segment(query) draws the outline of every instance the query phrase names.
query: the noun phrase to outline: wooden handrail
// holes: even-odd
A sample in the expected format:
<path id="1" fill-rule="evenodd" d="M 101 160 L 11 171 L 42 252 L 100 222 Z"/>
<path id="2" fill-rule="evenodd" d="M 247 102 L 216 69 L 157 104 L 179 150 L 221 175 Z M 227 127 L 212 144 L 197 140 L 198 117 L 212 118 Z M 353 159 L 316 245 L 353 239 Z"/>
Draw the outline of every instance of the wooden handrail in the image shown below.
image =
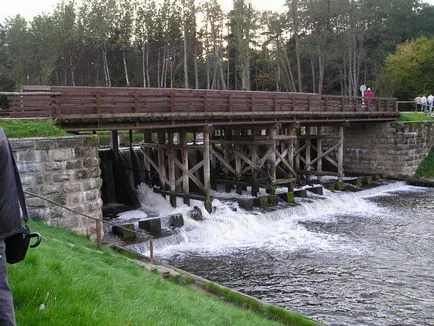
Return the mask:
<path id="1" fill-rule="evenodd" d="M 374 118 L 378 118 L 384 113 L 392 113 L 397 112 L 396 99 L 378 97 L 370 99 L 370 105 L 363 105 L 362 97 L 354 97 L 330 95 L 322 95 L 311 93 L 266 92 L 252 91 L 209 90 L 187 89 L 139 88 L 124 88 L 49 86 L 40 87 L 44 91 L 34 91 L 31 86 L 23 88 L 25 92 L 0 92 L 0 96 L 5 95 L 11 104 L 11 111 L 16 117 L 34 115 L 40 116 L 45 115 L 59 119 L 80 116 L 88 118 L 114 115 L 119 116 L 126 116 L 153 115 L 155 121 L 160 115 L 171 113 L 171 118 L 175 120 L 177 115 L 197 114 L 217 117 L 226 113 L 257 117 L 263 115 L 280 117 L 286 114 L 317 114 L 322 112 L 330 114 L 341 115 L 359 113 L 369 113 Z"/>

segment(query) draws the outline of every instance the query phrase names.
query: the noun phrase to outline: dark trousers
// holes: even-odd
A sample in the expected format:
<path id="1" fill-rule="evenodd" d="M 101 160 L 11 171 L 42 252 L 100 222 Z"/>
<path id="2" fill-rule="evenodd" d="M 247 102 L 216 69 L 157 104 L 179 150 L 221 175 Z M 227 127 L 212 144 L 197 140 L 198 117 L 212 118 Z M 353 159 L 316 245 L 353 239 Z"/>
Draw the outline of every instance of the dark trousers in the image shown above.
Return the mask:
<path id="1" fill-rule="evenodd" d="M 7 275 L 6 261 L 5 252 L 5 244 L 3 238 L 0 241 L 0 326 L 16 326 L 15 316 L 13 304 L 12 295 L 8 282 Z"/>

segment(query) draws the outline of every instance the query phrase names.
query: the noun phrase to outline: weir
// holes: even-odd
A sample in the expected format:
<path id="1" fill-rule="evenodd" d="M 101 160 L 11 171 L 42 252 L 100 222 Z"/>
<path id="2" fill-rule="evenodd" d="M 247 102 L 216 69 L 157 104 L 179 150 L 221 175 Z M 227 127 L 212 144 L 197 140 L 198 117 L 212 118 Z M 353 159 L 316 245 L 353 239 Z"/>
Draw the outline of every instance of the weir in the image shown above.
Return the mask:
<path id="1" fill-rule="evenodd" d="M 103 202 L 118 201 L 137 208 L 138 204 L 135 188 L 142 181 L 162 195 L 169 197 L 172 206 L 176 208 L 177 198 L 181 198 L 184 203 L 189 204 L 192 199 L 203 201 L 206 211 L 212 212 L 212 191 L 223 186 L 227 194 L 234 191 L 239 195 L 247 190 L 253 198 L 258 198 L 259 206 L 263 205 L 259 189 L 266 189 L 266 204 L 278 202 L 277 195 L 287 202 L 293 202 L 295 187 L 322 183 L 323 176 L 334 176 L 339 185 L 343 185 L 343 158 L 344 124 L 330 125 L 331 126 L 293 123 L 289 124 L 274 123 L 266 125 L 216 127 L 209 125 L 202 129 L 187 128 L 162 131 L 144 130 L 144 141 L 133 149 L 131 139 L 129 148 L 119 150 L 117 131 L 113 133 L 113 149 L 101 151 L 103 182 Z M 287 187 L 287 194 L 276 193 L 276 188 Z"/>

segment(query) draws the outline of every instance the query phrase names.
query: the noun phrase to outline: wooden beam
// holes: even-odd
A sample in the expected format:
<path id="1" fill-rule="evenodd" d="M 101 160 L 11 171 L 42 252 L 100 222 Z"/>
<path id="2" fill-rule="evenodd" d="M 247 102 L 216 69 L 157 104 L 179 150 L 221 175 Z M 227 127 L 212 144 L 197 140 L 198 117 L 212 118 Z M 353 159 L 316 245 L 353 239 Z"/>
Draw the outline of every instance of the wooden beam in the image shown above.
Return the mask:
<path id="1" fill-rule="evenodd" d="M 182 150 L 182 163 L 183 167 L 182 172 L 182 176 L 183 190 L 184 194 L 189 194 L 189 177 L 188 173 L 189 163 L 189 158 L 188 151 L 189 153 L 188 142 L 188 137 L 187 133 L 183 131 L 180 136 L 181 140 Z M 190 205 L 190 197 L 185 197 L 184 199 L 184 203 L 188 205 Z"/>
<path id="2" fill-rule="evenodd" d="M 161 189 L 164 189 L 166 185 L 167 180 L 166 173 L 166 166 L 165 153 L 164 149 L 161 147 L 159 148 L 158 149 L 158 168 L 160 180 L 160 185 Z M 160 145 L 164 145 L 165 143 L 165 132 L 158 132 L 158 141 Z"/>
<path id="3" fill-rule="evenodd" d="M 338 175 L 339 173 L 338 180 L 339 182 L 343 182 L 344 170 L 343 170 L 344 150 L 343 141 L 344 143 L 344 128 L 345 127 L 341 126 L 339 128 L 339 135 L 340 141 L 339 139 L 338 158 Z"/>
<path id="4" fill-rule="evenodd" d="M 169 188 L 171 192 L 175 192 L 176 183 L 175 166 L 175 158 L 173 146 L 173 142 L 174 136 L 173 132 L 168 132 L 168 151 L 167 155 L 168 161 L 169 183 Z M 176 207 L 176 197 L 171 195 L 170 198 L 170 202 L 172 207 Z"/>
<path id="5" fill-rule="evenodd" d="M 205 127 L 203 132 L 204 152 L 203 151 L 204 171 L 204 186 L 205 194 L 206 198 L 204 203 L 206 211 L 207 210 L 210 214 L 212 211 L 211 187 L 210 177 L 211 179 L 210 172 L 210 131 L 211 131 L 209 127 Z"/>

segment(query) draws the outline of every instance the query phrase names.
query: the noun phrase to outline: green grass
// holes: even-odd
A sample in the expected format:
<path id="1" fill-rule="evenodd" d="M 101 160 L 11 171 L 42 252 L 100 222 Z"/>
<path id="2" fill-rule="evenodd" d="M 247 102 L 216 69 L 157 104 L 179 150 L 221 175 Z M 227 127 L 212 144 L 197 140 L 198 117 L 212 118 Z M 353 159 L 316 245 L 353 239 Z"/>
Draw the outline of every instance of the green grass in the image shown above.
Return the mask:
<path id="1" fill-rule="evenodd" d="M 422 163 L 418 168 L 415 174 L 416 177 L 434 178 L 434 147 Z"/>
<path id="2" fill-rule="evenodd" d="M 434 118 L 429 116 L 424 113 L 420 112 L 401 112 L 399 115 L 399 121 L 405 122 L 408 121 L 429 121 L 434 120 Z"/>
<path id="3" fill-rule="evenodd" d="M 57 127 L 53 121 L 47 120 L 22 120 L 0 119 L 0 127 L 2 127 L 6 134 L 10 138 L 18 138 L 39 137 L 62 136 L 66 135 L 66 131 L 63 130 Z"/>
<path id="4" fill-rule="evenodd" d="M 8 266 L 10 284 L 13 290 L 18 325 L 130 325 L 278 325 L 278 323 L 250 310 L 242 309 L 206 293 L 200 293 L 188 287 L 191 281 L 183 279 L 180 284 L 166 280 L 159 275 L 145 270 L 132 260 L 108 248 L 97 251 L 94 245 L 85 238 L 73 235 L 64 230 L 48 227 L 32 221 L 30 225 L 32 230 L 41 232 L 44 238 L 39 248 L 29 249 L 28 255 L 24 261 L 17 264 Z M 280 308 L 268 306 L 267 310 L 276 309 L 274 315 L 290 313 Z M 303 323 L 284 323 L 288 325 L 307 325 L 305 318 Z M 254 311 L 263 309 L 255 306 Z M 287 317 L 279 319 L 287 321 Z"/>

